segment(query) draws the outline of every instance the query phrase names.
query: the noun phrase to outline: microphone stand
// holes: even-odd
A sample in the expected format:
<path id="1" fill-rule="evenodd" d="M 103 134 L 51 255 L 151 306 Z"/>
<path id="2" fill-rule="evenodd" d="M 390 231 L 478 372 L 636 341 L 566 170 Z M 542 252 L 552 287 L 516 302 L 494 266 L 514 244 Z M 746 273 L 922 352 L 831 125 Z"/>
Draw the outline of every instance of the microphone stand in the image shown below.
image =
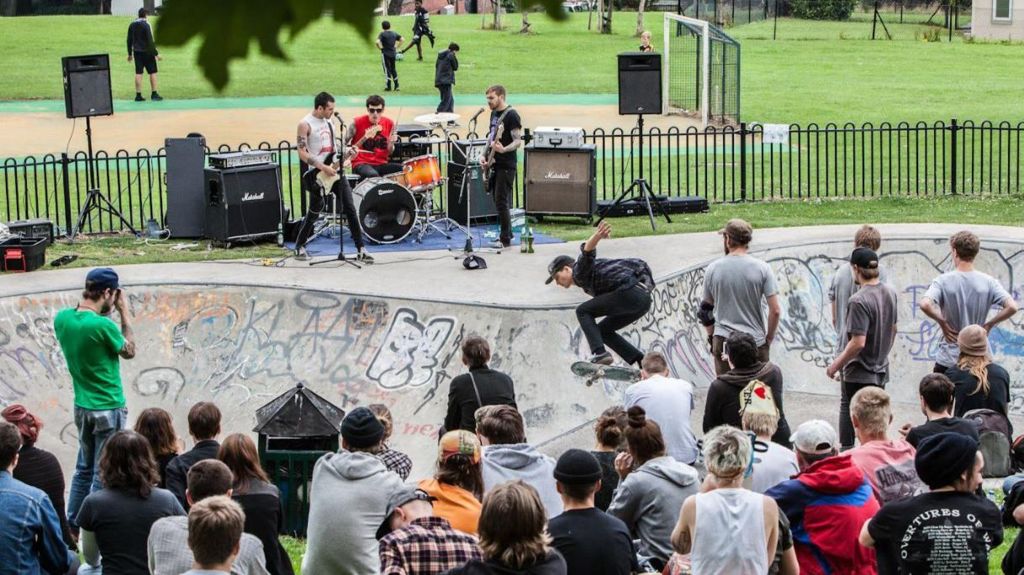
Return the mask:
<path id="1" fill-rule="evenodd" d="M 333 217 L 338 224 L 338 254 L 335 258 L 318 261 L 310 261 L 308 265 L 313 266 L 331 262 L 338 262 L 353 266 L 358 269 L 362 269 L 362 266 L 347 258 L 344 253 L 343 242 L 343 229 L 338 211 L 338 195 L 333 194 L 331 190 L 321 190 L 326 194 L 331 196 Z M 341 158 L 338 169 L 340 179 L 333 185 L 341 185 L 348 186 L 347 180 L 344 177 L 343 171 L 344 159 L 344 151 L 342 151 Z M 344 141 L 343 134 L 341 138 L 336 138 L 336 143 L 339 147 L 339 149 L 344 150 Z M 335 115 L 341 124 L 341 130 L 344 131 L 344 123 L 341 118 L 337 113 Z M 358 221 L 356 222 L 348 222 L 350 232 L 353 225 L 359 225 Z M 306 174 L 310 174 L 317 169 L 312 167 Z"/>

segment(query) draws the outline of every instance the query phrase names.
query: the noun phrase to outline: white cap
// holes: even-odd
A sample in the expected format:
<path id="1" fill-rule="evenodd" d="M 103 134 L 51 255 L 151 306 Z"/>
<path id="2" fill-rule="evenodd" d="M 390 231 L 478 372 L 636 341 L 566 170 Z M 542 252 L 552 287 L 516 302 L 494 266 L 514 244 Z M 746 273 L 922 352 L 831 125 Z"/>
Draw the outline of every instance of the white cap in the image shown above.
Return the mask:
<path id="1" fill-rule="evenodd" d="M 804 422 L 799 426 L 791 438 L 795 448 L 805 454 L 816 455 L 830 452 L 836 449 L 838 444 L 838 438 L 835 429 L 826 421 L 818 419 Z"/>

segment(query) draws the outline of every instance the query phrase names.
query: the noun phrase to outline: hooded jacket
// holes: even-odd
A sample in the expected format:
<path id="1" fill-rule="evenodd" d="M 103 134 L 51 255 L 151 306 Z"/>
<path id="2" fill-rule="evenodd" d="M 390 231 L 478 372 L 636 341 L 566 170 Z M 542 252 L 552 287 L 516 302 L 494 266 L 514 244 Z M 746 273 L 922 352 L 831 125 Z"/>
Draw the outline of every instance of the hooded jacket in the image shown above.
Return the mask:
<path id="1" fill-rule="evenodd" d="M 541 453 L 528 443 L 483 446 L 482 471 L 485 493 L 500 484 L 514 480 L 522 480 L 537 490 L 549 519 L 563 513 L 563 503 L 557 491 L 553 474 L 555 463 L 554 459 Z"/>
<path id="2" fill-rule="evenodd" d="M 646 462 L 621 481 L 613 496 L 608 512 L 625 522 L 634 536 L 640 539 L 638 551 L 642 558 L 655 557 L 666 563 L 672 553 L 671 534 L 677 523 L 683 502 L 689 496 L 698 493 L 699 481 L 697 471 L 667 455 Z"/>
<path id="3" fill-rule="evenodd" d="M 713 381 L 708 389 L 703 424 L 704 433 L 725 423 L 741 429 L 740 400 L 740 392 L 753 380 L 759 380 L 771 388 L 774 401 L 779 412 L 779 420 L 776 433 L 772 436 L 772 441 L 791 449 L 789 426 L 783 410 L 783 393 L 784 389 L 782 371 L 772 362 L 758 362 L 749 367 L 733 369 L 719 376 Z"/>
<path id="4" fill-rule="evenodd" d="M 301 568 L 304 573 L 328 573 L 340 575 L 375 575 L 380 570 L 376 532 L 385 517 L 388 497 L 403 484 L 398 475 L 388 470 L 376 456 L 362 452 L 342 452 L 326 454 L 317 461 L 314 467 L 310 491 L 310 506 L 308 522 L 307 549 Z"/>
<path id="5" fill-rule="evenodd" d="M 766 495 L 775 499 L 790 521 L 801 574 L 873 575 L 877 572 L 875 550 L 859 545 L 858 538 L 863 524 L 875 515 L 880 507 L 873 493 L 871 485 L 861 469 L 855 465 L 848 453 L 826 458 L 811 465 L 795 478 L 784 482 L 768 490 Z"/>
<path id="6" fill-rule="evenodd" d="M 529 566 L 518 569 L 506 566 L 492 560 L 483 561 L 479 560 L 471 560 L 464 566 L 448 571 L 446 575 L 566 575 L 567 567 L 564 558 L 557 550 L 552 549 L 545 559 Z"/>

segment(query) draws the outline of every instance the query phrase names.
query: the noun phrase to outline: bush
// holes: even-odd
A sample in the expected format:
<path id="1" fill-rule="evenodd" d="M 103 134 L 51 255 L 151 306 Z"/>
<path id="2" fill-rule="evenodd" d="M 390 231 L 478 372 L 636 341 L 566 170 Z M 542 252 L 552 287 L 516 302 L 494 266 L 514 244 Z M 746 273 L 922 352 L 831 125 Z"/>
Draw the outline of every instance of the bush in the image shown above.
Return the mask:
<path id="1" fill-rule="evenodd" d="M 821 20 L 847 20 L 851 15 L 859 0 L 791 0 L 790 4 L 792 9 L 792 13 L 794 17 L 802 19 Z"/>

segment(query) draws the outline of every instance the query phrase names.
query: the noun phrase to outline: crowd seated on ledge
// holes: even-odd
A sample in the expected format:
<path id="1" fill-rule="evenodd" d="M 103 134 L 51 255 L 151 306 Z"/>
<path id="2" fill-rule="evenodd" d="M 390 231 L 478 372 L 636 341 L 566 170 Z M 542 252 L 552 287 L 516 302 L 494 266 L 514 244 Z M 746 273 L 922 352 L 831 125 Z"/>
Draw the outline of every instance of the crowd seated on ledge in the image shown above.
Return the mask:
<path id="1" fill-rule="evenodd" d="M 593 450 L 571 448 L 553 459 L 531 443 L 510 376 L 489 368 L 490 348 L 484 337 L 467 337 L 461 346 L 468 373 L 454 379 L 432 469 L 414 469 L 411 457 L 389 446 L 395 419 L 385 404 L 354 408 L 341 420 L 339 449 L 317 460 L 311 478 L 306 553 L 301 559 L 304 574 L 546 575 L 880 573 L 987 573 L 990 552 L 1003 541 L 1005 525 L 1024 524 L 1024 476 L 1007 477 L 1002 511 L 983 491 L 982 476 L 1002 475 L 1013 466 L 1009 420 L 1010 373 L 991 358 L 987 333 L 1018 310 L 1000 284 L 972 266 L 981 244 L 973 233 L 961 232 L 949 240 L 954 270 L 936 277 L 920 305 L 946 338 L 933 369 L 918 384 L 922 420 L 894 423 L 889 391 L 889 356 L 895 336 L 894 295 L 879 264 L 880 234 L 868 225 L 858 231 L 849 269 L 840 271 L 830 293 L 837 323 L 845 332 L 827 373 L 841 384 L 839 430 L 821 419 L 790 423 L 785 416 L 783 373 L 768 357 L 775 330 L 771 317 L 741 317 L 722 330 L 729 298 L 744 297 L 731 280 L 756 283 L 742 309 L 759 309 L 778 294 L 759 263 L 744 251 L 752 229 L 734 220 L 724 233 L 728 262 L 717 267 L 709 291 L 717 305 L 701 312 L 719 375 L 708 390 L 701 442 L 692 433 L 695 386 L 672 373 L 664 356 L 654 351 L 642 357 L 642 380 L 625 388 L 621 404 L 611 406 L 595 421 Z M 191 449 L 176 436 L 169 412 L 145 407 L 130 431 L 118 362 L 135 357 L 134 334 L 115 271 L 102 267 L 89 273 L 81 303 L 58 314 L 54 327 L 72 375 L 79 454 L 68 494 L 57 458 L 38 445 L 43 422 L 28 405 L 6 405 L 0 435 L 0 574 L 293 574 L 292 559 L 277 538 L 282 524 L 281 495 L 262 467 L 249 434 L 221 435 L 221 410 L 212 402 L 198 402 L 187 414 Z M 1024 568 L 1024 543 L 1019 535 L 1002 562 L 1003 573 L 1018 575 Z M 745 332 L 736 322 L 758 324 Z"/>

